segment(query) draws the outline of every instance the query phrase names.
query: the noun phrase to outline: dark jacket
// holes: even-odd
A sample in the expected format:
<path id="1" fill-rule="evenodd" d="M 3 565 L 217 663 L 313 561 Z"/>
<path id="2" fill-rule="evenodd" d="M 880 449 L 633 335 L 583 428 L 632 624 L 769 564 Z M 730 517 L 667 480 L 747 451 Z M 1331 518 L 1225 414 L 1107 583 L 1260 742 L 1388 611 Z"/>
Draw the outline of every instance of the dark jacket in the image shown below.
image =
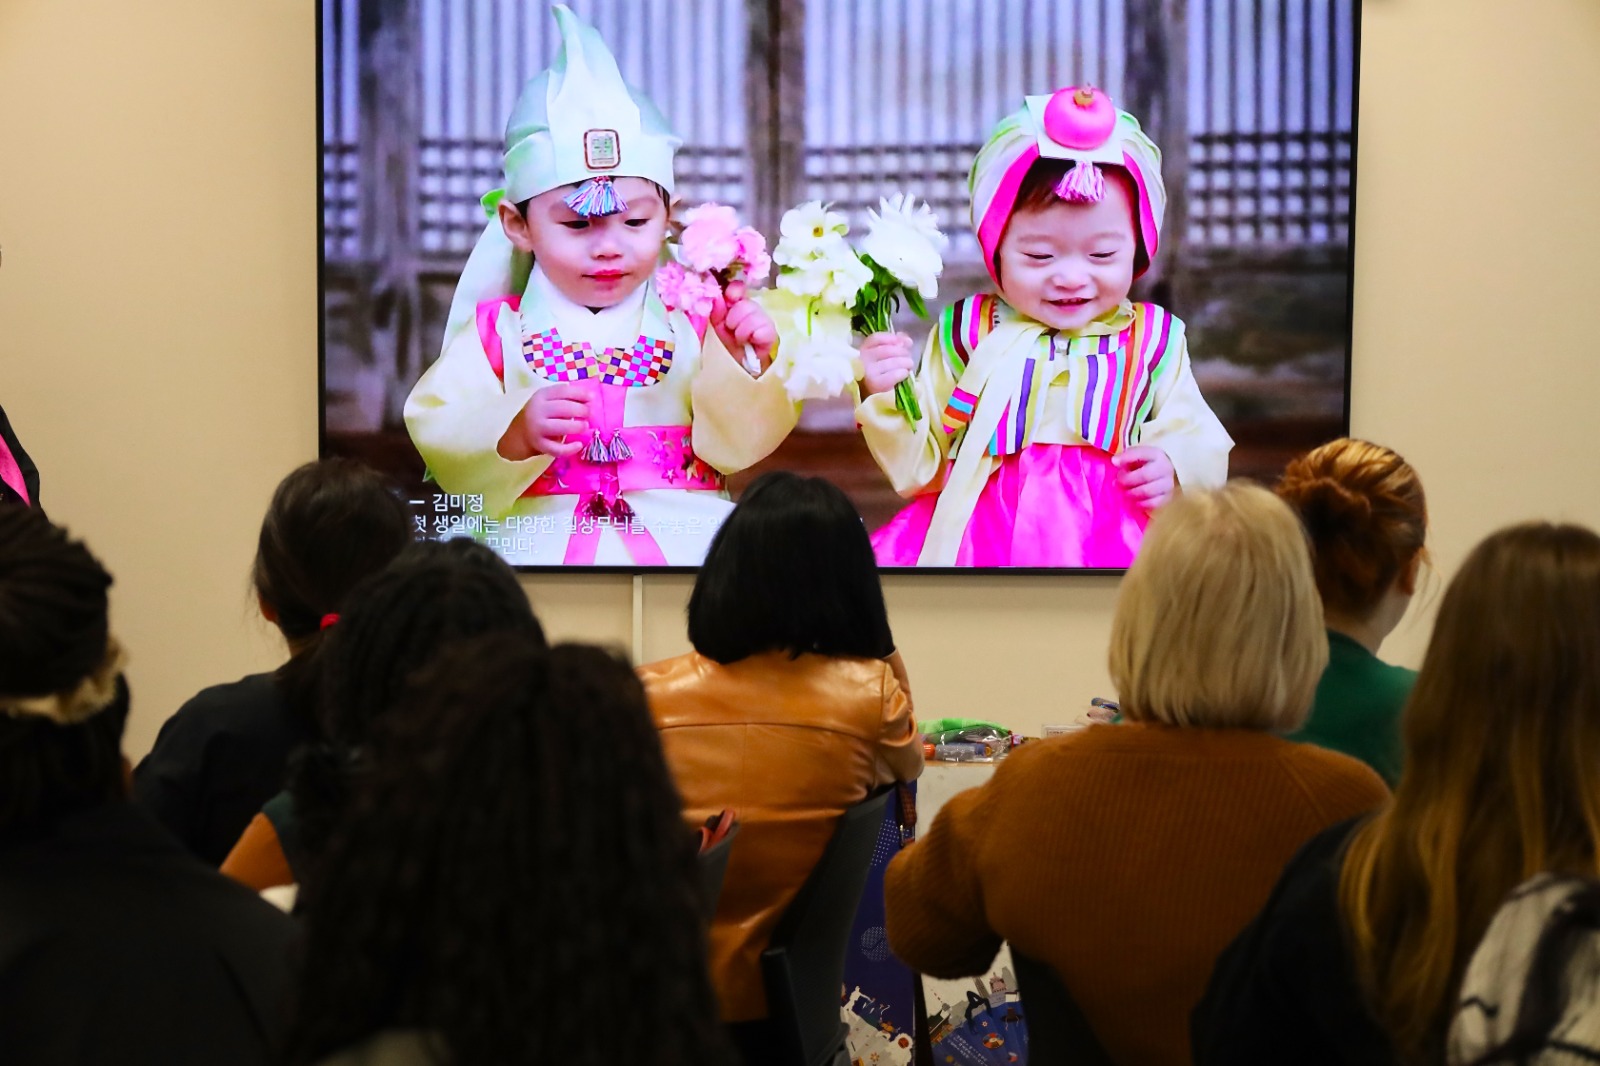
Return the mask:
<path id="1" fill-rule="evenodd" d="M 1312 839 L 1290 861 L 1262 911 L 1218 958 L 1205 994 L 1190 1017 L 1194 1066 L 1383 1066 L 1394 1061 L 1393 1046 L 1365 1004 L 1346 945 L 1337 899 L 1344 846 L 1358 822 L 1354 819 L 1329 828 Z"/>
<path id="2" fill-rule="evenodd" d="M 0 843 L 0 1058 L 9 1066 L 158 1066 L 248 1066 L 271 1063 L 281 1042 L 295 926 L 289 918 L 247 890 L 202 865 L 133 804 L 118 801 L 64 818 L 33 839 Z"/>
<path id="3" fill-rule="evenodd" d="M 220 866 L 262 806 L 285 787 L 288 759 L 295 748 L 314 739 L 313 729 L 289 707 L 273 674 L 256 674 L 233 683 L 206 688 L 187 702 L 164 724 L 149 755 L 139 765 L 134 774 L 134 800 L 160 822 L 196 855 L 213 866 Z"/>

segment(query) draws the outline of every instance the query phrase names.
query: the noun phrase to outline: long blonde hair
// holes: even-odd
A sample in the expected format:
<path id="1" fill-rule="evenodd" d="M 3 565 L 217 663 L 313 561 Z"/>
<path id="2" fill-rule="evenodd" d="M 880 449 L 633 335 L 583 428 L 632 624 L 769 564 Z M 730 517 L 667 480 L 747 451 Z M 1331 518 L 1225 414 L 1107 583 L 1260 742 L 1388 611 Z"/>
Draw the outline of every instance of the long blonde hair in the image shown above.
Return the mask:
<path id="1" fill-rule="evenodd" d="M 1582 527 L 1533 522 L 1496 532 L 1471 552 L 1443 598 L 1432 640 L 1404 717 L 1405 766 L 1393 799 L 1355 833 L 1343 859 L 1339 906 L 1360 977 L 1372 1006 L 1404 1061 L 1437 1061 L 1465 963 L 1509 890 L 1541 870 L 1600 876 L 1600 536 Z"/>

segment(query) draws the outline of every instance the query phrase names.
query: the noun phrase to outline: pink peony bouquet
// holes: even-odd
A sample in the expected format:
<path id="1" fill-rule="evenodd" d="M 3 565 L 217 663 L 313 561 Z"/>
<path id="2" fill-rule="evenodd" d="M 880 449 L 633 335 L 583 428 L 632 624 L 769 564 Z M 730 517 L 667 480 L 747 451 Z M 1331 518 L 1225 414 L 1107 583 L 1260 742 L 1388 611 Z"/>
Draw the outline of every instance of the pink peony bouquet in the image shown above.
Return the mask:
<path id="1" fill-rule="evenodd" d="M 766 279 L 772 267 L 764 236 L 753 228 L 741 224 L 733 207 L 710 202 L 686 211 L 675 257 L 659 268 L 654 276 L 658 293 L 669 310 L 678 309 L 708 319 L 717 299 L 726 297 L 732 284 L 756 284 Z M 744 360 L 753 373 L 759 373 L 759 365 L 747 347 Z"/>

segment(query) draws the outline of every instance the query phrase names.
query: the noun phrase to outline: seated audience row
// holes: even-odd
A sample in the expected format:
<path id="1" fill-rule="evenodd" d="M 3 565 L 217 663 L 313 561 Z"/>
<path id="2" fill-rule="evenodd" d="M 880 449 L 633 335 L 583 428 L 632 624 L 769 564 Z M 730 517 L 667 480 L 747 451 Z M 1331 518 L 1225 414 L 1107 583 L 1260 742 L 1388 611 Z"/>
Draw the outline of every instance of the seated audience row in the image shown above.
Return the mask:
<path id="1" fill-rule="evenodd" d="M 0 507 L 0 1044 L 9 1060 L 385 1064 L 696 1062 L 767 1061 L 773 1041 L 758 957 L 847 809 L 883 786 L 906 787 L 922 770 L 921 744 L 869 543 L 850 502 L 828 482 L 776 473 L 755 481 L 714 540 L 688 606 L 691 653 L 635 671 L 609 652 L 548 644 L 515 575 L 485 547 L 462 541 L 407 547 L 404 515 L 375 474 L 332 460 L 286 478 L 264 520 L 254 573 L 258 599 L 291 648 L 283 669 L 202 693 L 166 725 L 133 790 L 182 846 L 130 803 L 120 745 L 129 699 L 105 610 L 110 579 L 85 549 L 33 512 Z M 1576 1061 L 1600 1044 L 1583 967 L 1600 911 L 1600 786 L 1591 786 L 1600 682 L 1600 537 L 1573 526 L 1514 526 L 1481 543 L 1448 586 L 1420 675 L 1381 664 L 1375 653 L 1404 613 L 1426 562 L 1427 513 L 1419 478 L 1398 455 L 1367 442 L 1337 441 L 1291 463 L 1274 494 L 1244 483 L 1179 497 L 1155 515 L 1112 620 L 1110 670 L 1126 720 L 1022 745 L 983 786 L 957 796 L 888 869 L 889 946 L 920 971 L 948 978 L 987 971 L 1000 945 L 1057 975 L 1109 1061 L 1128 1064 L 1431 1062 Z M 708 939 L 690 828 L 728 807 L 741 819 Z M 293 921 L 204 864 L 216 864 L 255 889 L 298 883 L 302 947 L 291 956 Z"/>
<path id="2" fill-rule="evenodd" d="M 1505 529 L 1484 541 L 1465 560 L 1442 599 L 1429 647 L 1404 717 L 1405 764 L 1394 796 L 1369 818 L 1328 829 L 1305 845 L 1284 872 L 1264 910 L 1222 957 L 1195 1018 L 1194 1049 L 1199 1064 L 1441 1061 L 1467 962 L 1499 906 L 1519 883 L 1540 872 L 1595 878 L 1600 868 L 1600 538 L 1586 528 L 1538 523 Z"/>

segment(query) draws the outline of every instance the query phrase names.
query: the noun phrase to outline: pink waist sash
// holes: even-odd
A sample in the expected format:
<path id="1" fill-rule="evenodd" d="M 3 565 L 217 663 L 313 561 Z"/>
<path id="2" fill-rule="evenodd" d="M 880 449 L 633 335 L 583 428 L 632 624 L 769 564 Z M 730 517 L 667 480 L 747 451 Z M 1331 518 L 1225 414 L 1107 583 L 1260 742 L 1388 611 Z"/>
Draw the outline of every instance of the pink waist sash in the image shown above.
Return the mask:
<path id="1" fill-rule="evenodd" d="M 581 495 L 576 511 L 577 529 L 569 541 L 564 562 L 569 565 L 593 565 L 601 529 L 610 526 L 618 530 L 631 557 L 638 565 L 666 565 L 665 557 L 654 538 L 621 494 L 629 492 L 657 489 L 721 491 L 725 486 L 724 476 L 693 454 L 691 426 L 631 426 L 592 430 L 583 452 L 576 456 L 558 459 L 523 493 L 524 497 Z"/>

